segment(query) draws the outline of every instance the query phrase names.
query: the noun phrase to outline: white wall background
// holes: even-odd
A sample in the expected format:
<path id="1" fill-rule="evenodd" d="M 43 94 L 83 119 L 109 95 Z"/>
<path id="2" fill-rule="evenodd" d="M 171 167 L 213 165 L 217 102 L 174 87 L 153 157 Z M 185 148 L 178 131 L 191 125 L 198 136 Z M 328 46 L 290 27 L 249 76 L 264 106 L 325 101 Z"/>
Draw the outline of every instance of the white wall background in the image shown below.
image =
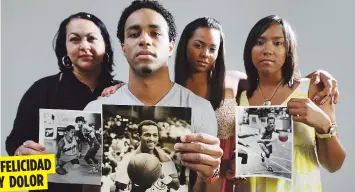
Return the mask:
<path id="1" fill-rule="evenodd" d="M 355 32 L 355 11 L 355 2 L 350 0 L 318 0 L 308 1 L 304 0 L 294 1 L 271 0 L 267 1 L 259 0 L 240 1 L 232 0 L 207 1 L 203 0 L 164 0 L 163 3 L 175 16 L 179 34 L 181 33 L 185 25 L 197 17 L 208 16 L 214 17 L 222 23 L 226 35 L 227 69 L 244 71 L 242 56 L 245 41 L 251 27 L 262 17 L 272 14 L 277 14 L 289 21 L 297 35 L 299 47 L 298 49 L 303 76 L 317 69 L 323 69 L 331 72 L 338 81 L 341 95 L 340 101 L 337 105 L 337 118 L 340 130 L 340 138 L 347 151 L 347 157 L 343 167 L 340 171 L 332 174 L 322 170 L 322 180 L 325 192 L 342 191 L 354 191 L 351 181 L 355 181 L 353 177 L 355 173 L 355 154 L 355 143 L 353 137 L 353 113 L 355 95 L 353 74 L 354 70 Z M 129 4 L 131 0 L 103 0 L 99 1 L 87 0 L 77 0 L 73 1 L 65 0 L 58 1 L 36 0 L 2 0 L 1 5 L 1 94 L 1 154 L 6 156 L 5 145 L 5 140 L 11 130 L 19 102 L 26 90 L 38 79 L 58 72 L 55 55 L 52 46 L 52 40 L 61 21 L 71 14 L 81 11 L 91 12 L 97 16 L 107 25 L 115 51 L 115 66 L 116 79 L 127 81 L 128 75 L 128 66 L 121 52 L 118 39 L 115 34 L 118 20 L 123 8 Z M 170 63 L 171 75 L 173 75 L 173 59 Z"/>

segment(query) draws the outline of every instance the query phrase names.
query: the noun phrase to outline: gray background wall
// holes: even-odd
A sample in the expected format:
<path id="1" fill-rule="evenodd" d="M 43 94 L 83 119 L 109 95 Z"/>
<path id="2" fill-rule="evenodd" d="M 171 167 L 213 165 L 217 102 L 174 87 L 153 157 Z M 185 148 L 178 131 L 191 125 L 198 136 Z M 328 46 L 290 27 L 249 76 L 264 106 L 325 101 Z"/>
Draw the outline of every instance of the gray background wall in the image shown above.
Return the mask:
<path id="1" fill-rule="evenodd" d="M 342 191 L 354 191 L 351 181 L 354 181 L 355 166 L 351 163 L 355 162 L 355 143 L 353 137 L 354 126 L 352 119 L 354 103 L 354 78 L 353 80 L 355 41 L 355 11 L 355 2 L 350 0 L 327 1 L 323 0 L 306 1 L 256 0 L 243 1 L 231 0 L 208 1 L 204 0 L 163 0 L 163 4 L 175 15 L 179 34 L 187 23 L 200 16 L 211 16 L 217 18 L 222 24 L 226 33 L 227 69 L 232 70 L 244 71 L 242 59 L 243 48 L 248 32 L 255 23 L 264 16 L 271 14 L 277 14 L 289 21 L 296 33 L 298 38 L 300 63 L 303 76 L 317 69 L 323 69 L 331 72 L 338 81 L 341 94 L 340 101 L 337 105 L 337 118 L 340 131 L 340 138 L 347 151 L 347 157 L 343 167 L 340 171 L 332 174 L 322 170 L 322 180 L 325 192 Z M 91 0 L 59 1 L 35 0 L 2 0 L 1 5 L 1 56 L 1 145 L 1 155 L 7 155 L 4 142 L 11 130 L 19 102 L 26 90 L 38 79 L 58 72 L 55 55 L 52 46 L 52 40 L 61 21 L 71 14 L 81 11 L 91 12 L 101 18 L 108 28 L 115 50 L 115 66 L 116 79 L 127 81 L 128 75 L 128 66 L 121 52 L 118 40 L 115 35 L 118 19 L 123 8 L 131 2 L 127 0 L 107 0 L 95 1 Z M 171 75 L 173 75 L 173 59 L 170 63 Z"/>

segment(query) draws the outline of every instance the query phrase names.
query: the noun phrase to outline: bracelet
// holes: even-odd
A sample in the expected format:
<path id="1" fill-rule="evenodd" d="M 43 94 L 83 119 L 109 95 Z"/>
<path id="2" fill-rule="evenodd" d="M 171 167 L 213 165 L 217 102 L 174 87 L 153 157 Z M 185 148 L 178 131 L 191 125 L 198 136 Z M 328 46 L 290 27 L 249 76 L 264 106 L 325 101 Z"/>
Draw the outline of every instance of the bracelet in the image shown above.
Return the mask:
<path id="1" fill-rule="evenodd" d="M 207 183 L 211 184 L 215 182 L 219 179 L 220 170 L 219 166 L 214 172 L 214 174 L 213 175 L 209 177 L 205 177 L 199 176 L 200 180 L 201 181 L 205 183 Z"/>
<path id="2" fill-rule="evenodd" d="M 326 139 L 336 136 L 337 132 L 337 126 L 336 124 L 332 124 L 330 128 L 329 129 L 328 133 L 323 134 L 319 133 L 316 131 L 315 133 L 317 138 L 322 139 Z"/>

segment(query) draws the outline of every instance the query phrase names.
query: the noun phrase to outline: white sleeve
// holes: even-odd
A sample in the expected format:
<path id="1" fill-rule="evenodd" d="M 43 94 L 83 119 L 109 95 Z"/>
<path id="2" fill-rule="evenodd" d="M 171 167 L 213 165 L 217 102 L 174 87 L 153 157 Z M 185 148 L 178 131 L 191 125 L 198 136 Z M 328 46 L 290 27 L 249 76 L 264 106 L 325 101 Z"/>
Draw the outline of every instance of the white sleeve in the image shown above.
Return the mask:
<path id="1" fill-rule="evenodd" d="M 192 108 L 192 116 L 193 114 L 192 123 L 192 127 L 194 132 L 199 132 L 209 134 L 209 135 L 217 137 L 217 133 L 218 127 L 216 116 L 212 106 L 209 101 L 203 99 L 198 101 L 194 108 Z"/>
<path id="2" fill-rule="evenodd" d="M 101 105 L 101 100 L 94 100 L 87 104 L 83 111 L 87 111 L 95 113 L 101 113 L 101 109 L 102 103 Z"/>
<path id="3" fill-rule="evenodd" d="M 239 84 L 240 79 L 247 79 L 246 74 L 243 73 L 238 71 L 226 71 L 225 76 L 225 88 L 228 89 L 232 89 L 233 91 L 234 97 L 236 97 L 238 86 L 238 82 Z"/>
<path id="4" fill-rule="evenodd" d="M 177 174 L 177 171 L 174 163 L 171 159 L 170 161 L 164 162 L 162 164 L 162 171 L 165 176 L 167 176 L 173 174 Z"/>
<path id="5" fill-rule="evenodd" d="M 123 161 L 119 162 L 119 166 L 116 171 L 116 175 L 114 176 L 116 176 L 115 181 L 128 185 L 130 181 L 130 179 L 127 172 L 127 169 L 130 158 L 128 157 L 123 159 L 121 160 Z"/>

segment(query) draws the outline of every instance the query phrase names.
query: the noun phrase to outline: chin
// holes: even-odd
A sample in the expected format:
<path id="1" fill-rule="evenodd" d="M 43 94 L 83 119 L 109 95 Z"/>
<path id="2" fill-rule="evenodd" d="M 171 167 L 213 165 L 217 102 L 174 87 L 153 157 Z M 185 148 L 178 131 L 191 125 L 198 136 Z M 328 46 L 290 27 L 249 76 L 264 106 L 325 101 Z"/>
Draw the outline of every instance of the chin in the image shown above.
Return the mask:
<path id="1" fill-rule="evenodd" d="M 91 72 L 97 70 L 102 66 L 100 65 L 95 65 L 91 63 L 82 63 L 77 66 L 81 71 Z"/>
<path id="2" fill-rule="evenodd" d="M 273 74 L 272 70 L 264 68 L 259 70 L 258 69 L 258 73 L 264 75 L 264 76 L 268 76 L 272 74 Z"/>
<path id="3" fill-rule="evenodd" d="M 206 65 L 204 66 L 200 64 L 196 63 L 194 66 L 194 69 L 199 72 L 206 72 L 213 66 L 211 65 Z"/>
<path id="4" fill-rule="evenodd" d="M 155 147 L 148 147 L 147 149 L 151 151 L 154 150 Z"/>
<path id="5" fill-rule="evenodd" d="M 154 63 L 155 64 L 151 63 L 153 64 L 140 64 L 139 66 L 135 67 L 134 66 L 134 71 L 139 74 L 144 76 L 148 76 L 161 68 L 163 66 L 160 66 Z"/>

